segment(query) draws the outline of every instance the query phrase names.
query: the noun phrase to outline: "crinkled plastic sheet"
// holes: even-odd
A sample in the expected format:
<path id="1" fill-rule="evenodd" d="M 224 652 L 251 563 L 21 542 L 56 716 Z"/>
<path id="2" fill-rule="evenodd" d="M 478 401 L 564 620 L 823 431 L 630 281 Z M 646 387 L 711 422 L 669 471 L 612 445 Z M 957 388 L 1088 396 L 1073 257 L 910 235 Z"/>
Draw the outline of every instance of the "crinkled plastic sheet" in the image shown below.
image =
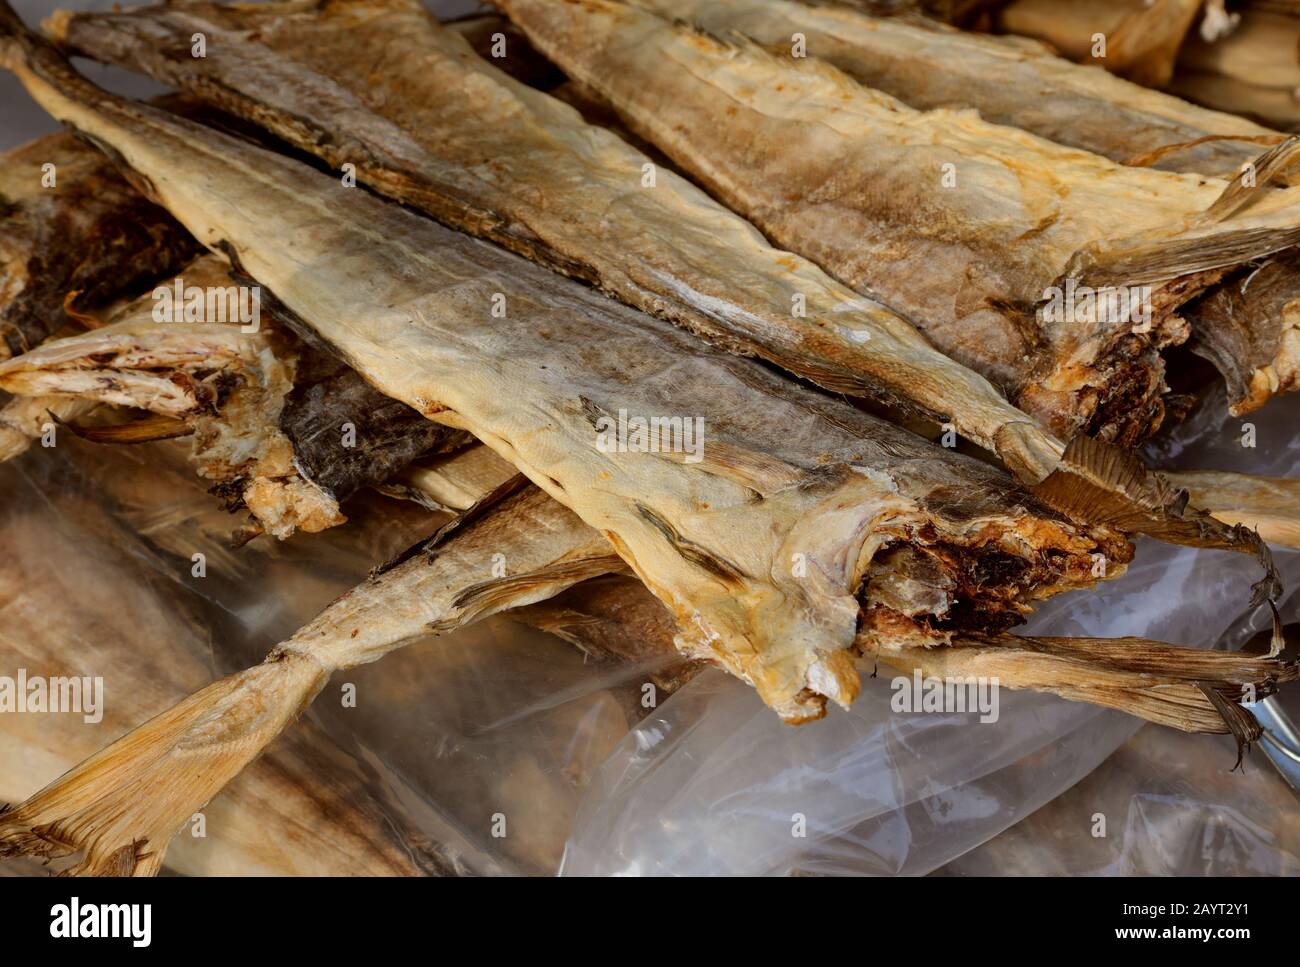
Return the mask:
<path id="1" fill-rule="evenodd" d="M 980 725 L 977 715 L 891 713 L 888 675 L 867 682 L 854 708 L 798 729 L 782 726 L 747 687 L 717 672 L 705 672 L 651 710 L 640 705 L 646 668 L 596 663 L 557 639 L 497 617 L 476 628 L 421 643 L 335 678 L 308 713 L 375 778 L 373 793 L 430 840 L 444 845 L 468 872 L 602 874 L 928 873 L 984 843 L 1074 786 L 1138 730 L 1138 722 L 1120 714 L 1033 693 L 1002 692 L 998 721 Z M 321 535 L 299 535 L 280 546 L 262 538 L 240 551 L 223 551 L 220 543 L 236 523 L 174 465 L 178 443 L 107 449 L 69 440 L 53 450 L 37 449 L 1 469 L 41 496 L 21 513 L 43 515 L 48 526 L 85 534 L 78 553 L 94 555 L 98 538 L 86 515 L 114 514 L 143 537 L 135 558 L 158 577 L 159 605 L 189 611 L 211 633 L 213 675 L 250 664 L 390 554 L 435 528 L 438 518 L 375 496 L 348 508 L 352 522 Z M 1259 569 L 1244 556 L 1142 543 L 1129 573 L 1097 590 L 1047 601 L 1027 627 L 1040 634 L 1142 635 L 1209 647 L 1230 629 L 1261 618 L 1241 613 Z M 1283 399 L 1256 416 L 1258 448 L 1240 448 L 1240 421 L 1224 421 L 1219 398 L 1158 454 L 1180 465 L 1295 474 L 1294 404 Z M 1223 770 L 1232 764 L 1223 742 L 1192 736 L 1189 747 Z M 1300 568 L 1291 554 L 1278 556 L 1284 580 L 1294 586 Z M 191 578 L 191 554 L 208 553 L 208 576 Z M 104 567 L 92 579 L 110 583 L 124 577 Z"/>

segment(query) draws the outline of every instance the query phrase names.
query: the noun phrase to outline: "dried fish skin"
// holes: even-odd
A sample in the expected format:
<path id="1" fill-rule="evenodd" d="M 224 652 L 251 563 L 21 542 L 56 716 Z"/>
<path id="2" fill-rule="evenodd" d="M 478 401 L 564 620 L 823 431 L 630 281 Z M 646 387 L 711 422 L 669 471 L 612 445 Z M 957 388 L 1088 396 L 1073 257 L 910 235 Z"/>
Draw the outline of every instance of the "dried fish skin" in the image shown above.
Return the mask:
<path id="1" fill-rule="evenodd" d="M 831 279 L 801 257 L 773 248 L 749 225 L 669 170 L 656 169 L 653 188 L 642 185 L 650 159 L 549 96 L 515 81 L 473 55 L 463 39 L 437 25 L 417 0 L 367 0 L 323 6 L 310 2 L 238 6 L 199 3 L 141 9 L 121 14 L 56 14 L 47 25 L 61 43 L 91 57 L 146 72 L 255 121 L 335 167 L 353 163 L 359 180 L 454 227 L 486 237 L 560 271 L 591 281 L 626 303 L 677 323 L 731 351 L 759 356 L 836 392 L 874 396 L 894 406 L 953 423 L 965 437 L 996 453 L 1023 479 L 1037 481 L 1053 468 L 1063 446 L 1003 398 L 986 380 L 934 350 L 907 320 Z M 188 38 L 197 30 L 211 39 L 208 57 L 189 57 Z M 389 66 L 377 78 L 356 67 L 378 57 Z"/>
<path id="2" fill-rule="evenodd" d="M 983 34 L 948 30 L 900 18 L 874 17 L 836 5 L 813 6 L 788 0 L 632 0 L 664 17 L 681 19 L 724 39 L 734 30 L 768 47 L 788 47 L 795 32 L 804 35 L 807 53 L 837 67 L 866 86 L 883 91 L 920 110 L 973 107 L 989 122 L 1017 127 L 1060 144 L 1096 153 L 1121 164 L 1180 144 L 1189 146 L 1156 157 L 1153 168 L 1231 178 L 1260 152 L 1259 146 L 1283 139 L 1282 134 L 1233 114 L 1210 110 L 1120 78 L 1099 67 L 1081 66 L 1034 45 Z M 1227 138 L 1191 145 L 1202 137 Z"/>
<path id="3" fill-rule="evenodd" d="M 175 272 L 198 251 L 195 241 L 165 211 L 139 195 L 102 154 L 66 132 L 41 138 L 5 153 L 0 160 L 0 360 L 27 351 L 74 321 L 67 308 L 72 302 L 83 312 L 100 309 L 142 284 Z"/>
<path id="4" fill-rule="evenodd" d="M 672 326 L 623 307 L 575 283 L 266 151 L 97 90 L 9 17 L 3 57 L 47 109 L 115 150 L 207 246 L 222 249 L 302 319 L 376 388 L 447 425 L 469 430 L 602 535 L 679 618 L 683 652 L 712 659 L 753 685 L 777 712 L 794 723 L 822 715 L 826 701 L 851 702 L 859 680 L 848 655 L 858 619 L 857 587 L 874 552 L 890 542 L 938 542 L 953 549 L 988 546 L 1057 563 L 1052 584 L 1030 589 L 1031 599 L 1095 582 L 1093 553 L 1122 565 L 1132 552 L 1124 536 L 1109 528 L 1076 527 L 1048 510 L 1004 475 L 787 380 L 754 362 L 709 349 Z M 682 415 L 703 420 L 709 440 L 696 461 L 689 454 L 600 445 L 599 426 L 617 413 Z M 497 293 L 510 308 L 504 319 L 489 316 Z"/>
<path id="5" fill-rule="evenodd" d="M 1151 433 L 1163 419 L 1161 347 L 1188 336 L 1176 308 L 1233 266 L 1296 244 L 1294 189 L 1246 194 L 1240 183 L 1120 166 L 1013 129 L 985 123 L 973 111 L 915 111 L 812 58 L 778 58 L 752 45 L 730 46 L 621 3 L 503 0 L 501 6 L 543 52 L 611 103 L 629 125 L 782 246 L 801 252 L 856 289 L 872 293 L 916 322 L 938 347 L 1003 387 L 1011 400 L 1065 439 L 1084 431 L 1128 445 Z M 1089 311 L 1050 316 L 1052 289 L 1066 289 L 1071 278 L 1086 289 L 1149 287 L 1150 320 L 1105 322 Z M 1132 238 L 1116 239 L 1118 225 Z"/>

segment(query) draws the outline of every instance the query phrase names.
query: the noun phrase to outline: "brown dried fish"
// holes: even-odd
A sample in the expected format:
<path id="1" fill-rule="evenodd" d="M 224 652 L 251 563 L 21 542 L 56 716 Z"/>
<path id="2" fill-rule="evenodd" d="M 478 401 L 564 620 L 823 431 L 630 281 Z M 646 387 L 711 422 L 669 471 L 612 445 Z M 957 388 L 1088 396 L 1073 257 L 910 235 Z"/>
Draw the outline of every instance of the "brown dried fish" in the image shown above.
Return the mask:
<path id="1" fill-rule="evenodd" d="M 714 659 L 756 687 L 765 701 L 792 722 L 820 716 L 827 699 L 849 703 L 859 683 L 849 655 L 860 609 L 855 596 L 874 553 L 888 543 L 926 546 L 960 589 L 969 583 L 971 557 L 1018 558 L 1029 566 L 1006 569 L 998 618 L 1012 623 L 1032 599 L 1096 581 L 1094 554 L 1123 563 L 1131 551 L 1122 536 L 1110 528 L 1076 526 L 1056 517 L 1004 475 L 777 376 L 760 364 L 707 349 L 679 330 L 616 304 L 569 281 L 257 147 L 98 91 L 6 12 L 2 57 L 46 108 L 116 151 L 206 245 L 226 251 L 380 390 L 445 424 L 469 430 L 603 535 L 680 620 L 682 650 Z M 614 429 L 619 414 L 689 417 L 710 434 L 704 447 L 620 445 Z M 493 318 L 493 305 L 508 306 L 504 318 Z"/>
<path id="2" fill-rule="evenodd" d="M 1270 478 L 1215 471 L 1186 471 L 1164 473 L 1173 485 L 1187 490 L 1192 501 L 1225 523 L 1240 524 L 1256 530 L 1266 541 L 1291 547 L 1300 547 L 1300 481 L 1290 478 Z"/>
<path id="3" fill-rule="evenodd" d="M 1149 164 L 1165 170 L 1231 177 L 1256 158 L 1261 146 L 1277 144 L 1286 136 L 1235 116 L 1207 110 L 1019 43 L 1010 45 L 1000 38 L 937 29 L 910 22 L 870 18 L 849 10 L 773 0 L 633 0 L 635 4 L 663 15 L 682 18 L 719 36 L 733 30 L 768 46 L 786 45 L 795 31 L 805 38 L 809 53 L 830 63 L 862 82 L 918 108 L 974 107 L 987 119 L 1130 164 Z M 1300 274 L 1294 273 L 1295 258 L 1286 252 L 1258 274 L 1252 265 L 1227 278 L 1182 312 L 1191 326 L 1191 348 L 1210 359 L 1228 380 L 1235 415 L 1258 407 L 1270 396 L 1294 388 L 1297 352 L 1284 304 L 1300 297 Z"/>
<path id="4" fill-rule="evenodd" d="M 777 242 L 812 258 L 832 274 L 908 315 L 942 350 L 1001 385 L 1015 403 L 1067 439 L 1083 430 L 1126 445 L 1150 434 L 1163 419 L 1161 347 L 1187 338 L 1177 307 L 1235 266 L 1297 244 L 1295 213 L 1300 194 L 1264 187 L 1295 153 L 1295 145 L 1273 149 L 1258 167 L 1260 189 L 1174 173 L 1130 168 L 980 120 L 973 112 L 916 111 L 812 58 L 779 58 L 751 45 L 730 46 L 621 3 L 502 0 L 501 6 L 541 50 L 612 104 L 627 123 Z M 1075 305 L 1070 292 L 1123 292 L 1150 309 L 1150 319 L 1102 310 L 1096 301 Z"/>
<path id="5" fill-rule="evenodd" d="M 68 306 L 76 305 L 74 312 L 98 311 L 143 284 L 174 272 L 197 252 L 197 244 L 163 209 L 145 199 L 128 184 L 106 157 L 67 132 L 45 137 L 0 155 L 0 359 L 26 351 L 74 321 Z"/>
<path id="6" fill-rule="evenodd" d="M 1169 82 L 1181 46 L 1202 7 L 1202 0 L 1091 0 L 1083 4 L 1067 0 L 1013 0 L 995 10 L 993 19 L 995 28 L 1010 33 L 1039 38 L 1050 43 L 1066 56 L 1076 60 L 1097 62 L 1108 70 L 1144 85 L 1162 87 Z M 1098 56 L 1098 33 L 1104 38 L 1104 47 Z"/>

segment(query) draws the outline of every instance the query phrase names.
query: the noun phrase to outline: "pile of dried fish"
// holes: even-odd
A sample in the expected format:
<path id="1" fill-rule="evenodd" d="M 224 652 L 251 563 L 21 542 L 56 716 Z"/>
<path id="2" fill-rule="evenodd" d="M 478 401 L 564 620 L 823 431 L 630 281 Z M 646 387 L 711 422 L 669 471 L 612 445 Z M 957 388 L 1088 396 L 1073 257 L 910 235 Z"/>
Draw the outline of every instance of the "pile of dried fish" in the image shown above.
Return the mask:
<path id="1" fill-rule="evenodd" d="M 708 663 L 746 680 L 787 723 L 806 723 L 856 699 L 864 659 L 939 678 L 981 676 L 1123 711 L 1186 731 L 1231 732 L 1243 746 L 1261 735 L 1242 698 L 1267 696 L 1300 671 L 1280 656 L 1206 652 L 1144 639 L 1021 637 L 1010 632 L 1040 600 L 1122 574 L 1137 535 L 1256 554 L 1267 568 L 1255 601 L 1278 595 L 1265 538 L 1300 544 L 1288 482 L 1206 470 L 1185 477 L 1196 504 L 1127 449 L 1158 431 L 1168 411 L 1165 350 L 1190 338 L 1226 373 L 1233 398 L 1257 407 L 1295 380 L 1285 316 L 1300 197 L 1285 181 L 1296 147 L 1270 131 L 1113 80 L 1095 87 L 1051 55 L 925 23 L 767 0 L 718 3 L 501 0 L 515 25 L 574 81 L 550 96 L 534 55 L 516 77 L 497 69 L 412 0 L 288 0 L 257 5 L 192 3 L 107 14 L 56 14 L 43 41 L 0 4 L 0 63 L 92 149 L 64 134 L 50 143 L 83 165 L 61 175 L 80 190 L 117 178 L 93 208 L 71 191 L 52 210 L 30 183 L 51 145 L 24 148 L 25 236 L 63 231 L 60 204 L 99 220 L 73 241 L 151 212 L 151 246 L 132 236 L 82 272 L 7 256 L 0 309 L 16 335 L 0 368 L 0 459 L 17 458 L 42 435 L 67 431 L 102 445 L 189 436 L 191 463 L 227 509 L 248 511 L 235 543 L 341 526 L 347 501 L 367 487 L 457 515 L 341 598 L 253 666 L 200 689 L 0 815 L 0 855 L 77 856 L 76 873 L 156 873 L 171 838 L 299 716 L 334 673 L 504 611 L 611 660 L 661 660 L 660 684 L 670 689 Z M 98 89 L 68 65 L 65 51 L 144 71 L 207 104 L 139 104 Z M 1055 89 L 1070 120 L 1019 106 L 1000 88 L 968 82 L 1015 50 L 1017 67 Z M 1051 315 L 1047 292 L 1142 287 L 1144 315 Z M 909 72 L 903 50 L 953 68 L 931 87 Z M 988 459 L 962 454 L 899 425 L 969 439 Z M 763 49 L 794 31 L 811 47 L 792 56 Z M 610 108 L 643 143 L 597 121 Z M 318 157 L 329 173 L 284 152 L 286 145 Z M 998 123 L 950 107 L 959 95 Z M 1152 170 L 1115 163 L 1154 153 Z"/>

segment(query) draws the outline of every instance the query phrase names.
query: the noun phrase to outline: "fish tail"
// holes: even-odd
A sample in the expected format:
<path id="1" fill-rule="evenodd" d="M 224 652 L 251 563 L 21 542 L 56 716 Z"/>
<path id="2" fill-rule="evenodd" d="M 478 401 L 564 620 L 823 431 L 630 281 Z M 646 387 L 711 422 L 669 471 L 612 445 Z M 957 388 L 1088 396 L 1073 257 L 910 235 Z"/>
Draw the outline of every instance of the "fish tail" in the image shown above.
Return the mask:
<path id="1" fill-rule="evenodd" d="M 92 876 L 150 876 L 159 872 L 170 839 L 302 712 L 328 680 L 328 670 L 304 654 L 277 650 L 264 663 L 213 683 L 119 739 L 19 805 L 0 811 L 0 857 L 27 855 L 50 859 L 79 855 L 79 862 L 59 875 Z"/>

